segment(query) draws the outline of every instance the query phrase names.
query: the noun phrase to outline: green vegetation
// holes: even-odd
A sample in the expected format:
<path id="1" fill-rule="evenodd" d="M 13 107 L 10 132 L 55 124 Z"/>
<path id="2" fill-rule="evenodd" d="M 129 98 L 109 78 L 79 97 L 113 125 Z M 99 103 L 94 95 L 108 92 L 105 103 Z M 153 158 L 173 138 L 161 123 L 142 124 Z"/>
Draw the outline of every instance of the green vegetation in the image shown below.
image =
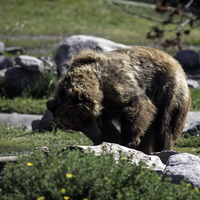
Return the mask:
<path id="1" fill-rule="evenodd" d="M 132 44 L 145 45 L 152 43 L 146 38 L 146 34 L 150 29 L 151 27 L 156 25 L 156 23 L 126 14 L 110 3 L 106 0 L 100 0 L 96 1 L 90 0 L 82 0 L 76 1 L 64 0 L 56 1 L 42 0 L 44 1 L 36 0 L 33 1 L 29 0 L 25 1 L 19 0 L 0 0 L 1 7 L 0 8 L 0 32 L 4 37 L 0 37 L 6 46 L 23 46 L 26 50 L 38 48 L 44 48 L 49 49 L 48 53 L 58 47 L 59 42 L 64 40 L 66 37 L 77 34 L 92 35 L 109 39 L 113 41 L 130 45 Z M 191 31 L 190 36 L 184 36 L 182 41 L 186 44 L 199 46 L 200 42 L 197 38 L 199 38 L 199 27 Z M 155 13 L 153 9 L 141 8 L 132 6 L 132 11 L 138 13 L 145 13 L 150 16 L 161 18 L 166 16 Z M 53 37 L 46 37 L 38 38 L 42 35 L 57 36 L 62 36 L 61 39 Z M 168 28 L 175 29 L 173 25 Z M 169 33 L 171 35 L 175 35 L 173 34 Z"/>
<path id="2" fill-rule="evenodd" d="M 46 103 L 47 99 L 36 99 L 20 97 L 18 97 L 11 99 L 1 98 L 0 101 L 1 101 L 0 108 L 0 112 L 3 113 L 12 113 L 14 112 L 24 114 L 44 114 L 46 110 Z"/>
<path id="3" fill-rule="evenodd" d="M 4 20 L 0 20 L 0 40 L 4 42 L 6 46 L 20 46 L 25 47 L 26 50 L 31 49 L 37 49 L 44 48 L 49 49 L 48 54 L 53 59 L 55 52 L 59 45 L 59 35 L 62 39 L 74 34 L 82 34 L 99 36 L 118 42 L 126 44 L 135 44 L 144 45 L 150 43 L 146 38 L 146 33 L 148 32 L 149 28 L 155 25 L 155 23 L 129 15 L 121 11 L 106 0 L 100 0 L 96 1 L 90 0 L 71 1 L 67 0 L 54 1 L 44 0 L 43 1 L 37 0 L 33 1 L 11 0 L 4 1 L 0 0 L 0 17 Z M 56 75 L 48 76 L 48 80 L 39 82 L 35 87 L 26 89 L 22 94 L 14 95 L 13 91 L 7 89 L 4 85 L 0 84 L 0 101 L 2 102 L 0 106 L 0 112 L 12 112 L 38 114 L 43 114 L 46 109 L 45 103 L 47 99 L 51 98 L 57 81 Z M 200 99 L 199 101 L 200 88 L 191 90 L 192 101 L 191 110 L 200 110 Z M 192 45 L 199 45 L 200 41 L 198 40 L 199 28 L 195 28 L 192 32 L 190 36 L 185 37 L 185 43 Z M 156 16 L 161 14 L 155 13 L 152 9 L 132 7 L 133 11 L 145 13 Z M 176 52 L 173 49 L 172 55 Z M 43 37 L 37 37 L 42 35 Z"/>
<path id="4" fill-rule="evenodd" d="M 45 154 L 36 151 L 29 156 L 20 157 L 17 164 L 10 164 L 6 166 L 0 184 L 1 189 L 0 194 L 3 199 L 15 200 L 16 199 L 35 199 L 39 200 L 46 199 L 53 200 L 68 199 L 109 200 L 124 199 L 122 200 L 141 199 L 186 199 L 190 200 L 199 199 L 199 189 L 192 190 L 191 185 L 183 182 L 179 185 L 171 184 L 169 179 L 163 181 L 156 172 L 144 168 L 144 164 L 140 163 L 139 166 L 128 164 L 125 158 L 121 156 L 116 164 L 112 154 L 102 154 L 100 158 L 91 153 L 85 154 L 77 150 L 71 151 L 67 150 L 62 153 L 55 155 L 54 151 L 51 152 L 49 157 L 47 158 Z"/>
<path id="5" fill-rule="evenodd" d="M 28 114 L 26 113 L 33 114 L 44 114 L 46 109 L 46 101 L 53 96 L 53 92 L 55 88 L 56 84 L 56 80 L 54 77 L 53 79 L 49 79 L 49 81 L 44 81 L 41 85 L 40 83 L 33 87 L 29 87 L 29 88 L 22 92 L 21 96 L 19 96 L 12 98 L 6 98 L 5 96 L 9 97 L 9 93 L 0 93 L 0 102 L 1 100 L 0 108 L 0 112 L 3 113 L 10 113 L 15 112 L 23 114 Z M 196 88 L 198 89 L 190 89 L 191 93 L 192 103 L 191 101 L 191 106 L 190 110 L 193 111 L 199 111 L 200 109 L 200 88 Z"/>
<path id="6" fill-rule="evenodd" d="M 191 109 L 192 111 L 196 111 L 200 110 L 200 87 L 195 89 L 190 89 L 192 102 L 191 103 Z"/>
<path id="7" fill-rule="evenodd" d="M 92 142 L 83 134 L 79 132 L 75 132 L 72 134 L 68 132 L 64 132 L 60 130 L 58 130 L 55 136 L 53 132 L 42 132 L 44 133 L 34 132 L 29 130 L 25 127 L 13 127 L 7 124 L 3 125 L 0 124 L 0 155 L 5 155 L 18 153 L 29 152 L 33 151 L 37 147 L 46 146 L 55 150 L 61 148 L 72 145 L 92 145 Z M 188 136 L 188 138 L 183 137 L 178 140 L 175 145 L 174 149 L 175 151 L 192 153 L 192 154 L 199 155 L 200 151 L 200 142 L 199 137 L 194 137 Z"/>
<path id="8" fill-rule="evenodd" d="M 13 127 L 6 124 L 0 126 L 0 156 L 19 155 L 19 159 L 17 163 L 7 164 L 1 175 L 0 188 L 0 199 L 7 199 L 11 200 L 20 199 L 35 199 L 39 200 L 48 199 L 124 199 L 199 199 L 199 189 L 192 190 L 189 184 L 173 185 L 169 181 L 162 182 L 162 177 L 160 177 L 153 171 L 145 169 L 143 163 L 138 166 L 129 164 L 122 157 L 117 164 L 112 155 L 101 155 L 101 159 L 91 153 L 84 154 L 76 150 L 72 151 L 67 150 L 63 153 L 55 154 L 65 147 L 72 145 L 92 145 L 92 142 L 83 134 L 79 132 L 71 133 L 60 131 L 59 129 L 55 136 L 53 132 L 44 132 L 42 133 L 30 131 L 25 127 Z M 120 11 L 105 0 L 81 0 L 77 1 L 61 0 L 57 1 L 51 0 L 29 0 L 25 1 L 21 0 L 0 0 L 0 40 L 5 43 L 6 47 L 13 46 L 20 46 L 24 47 L 28 55 L 30 49 L 47 49 L 47 55 L 53 58 L 56 50 L 59 46 L 59 42 L 72 35 L 77 34 L 92 35 L 106 38 L 119 43 L 145 45 L 151 43 L 146 38 L 146 34 L 155 23 L 142 19 L 134 17 Z M 56 85 L 57 80 L 54 68 L 45 74 L 45 80 L 39 80 L 35 86 L 26 88 L 23 92 L 18 93 L 7 88 L 5 84 L 0 83 L 0 112 L 9 113 L 13 112 L 29 114 L 44 114 L 46 107 L 46 103 L 47 99 L 51 98 Z M 200 143 L 198 138 L 192 137 L 179 139 L 175 145 L 174 150 L 181 152 L 186 152 L 199 155 L 200 149 Z M 191 32 L 191 36 L 184 37 L 184 44 L 195 45 L 199 46 L 200 42 L 199 35 L 199 27 Z M 200 110 L 200 88 L 191 90 L 192 101 L 191 110 Z M 35 149 L 46 145 L 50 150 L 48 159 L 45 154 Z M 150 14 L 156 14 L 151 10 L 145 10 Z M 13 57 L 12 55 L 5 54 L 6 56 Z M 36 53 L 37 57 L 41 53 Z M 28 153 L 28 157 L 23 155 Z"/>
<path id="9" fill-rule="evenodd" d="M 177 140 L 177 143 L 176 141 L 174 148 L 172 149 L 181 153 L 190 153 L 196 155 L 200 155 L 200 138 L 198 137 L 193 136 L 195 137 L 193 137 L 189 135 L 188 136 L 187 138 L 183 137 L 181 137 L 181 138 Z"/>
<path id="10" fill-rule="evenodd" d="M 38 80 L 34 86 L 28 86 L 25 90 L 21 91 L 17 91 L 8 87 L 7 87 L 6 83 L 1 82 L 0 85 L 0 112 L 3 113 L 11 113 L 15 112 L 23 114 L 44 114 L 46 109 L 46 101 L 50 98 L 52 98 L 57 82 L 57 75 L 55 71 L 55 70 L 54 66 L 50 71 L 45 72 L 43 77 Z"/>
<path id="11" fill-rule="evenodd" d="M 36 147 L 46 146 L 53 149 L 61 148 L 72 145 L 92 145 L 92 143 L 84 134 L 77 132 L 72 134 L 68 133 L 58 130 L 55 136 L 53 132 L 45 132 L 41 133 L 37 132 L 33 132 L 29 130 L 25 127 L 13 127 L 9 125 L 5 124 L 4 126 L 0 124 L 0 155 L 6 155 L 11 154 L 9 153 L 15 154 L 15 152 L 20 153 L 33 151 Z"/>
<path id="12" fill-rule="evenodd" d="M 176 147 L 200 147 L 200 138 L 198 137 L 193 137 L 188 134 L 187 138 L 183 137 L 179 139 L 176 143 Z"/>

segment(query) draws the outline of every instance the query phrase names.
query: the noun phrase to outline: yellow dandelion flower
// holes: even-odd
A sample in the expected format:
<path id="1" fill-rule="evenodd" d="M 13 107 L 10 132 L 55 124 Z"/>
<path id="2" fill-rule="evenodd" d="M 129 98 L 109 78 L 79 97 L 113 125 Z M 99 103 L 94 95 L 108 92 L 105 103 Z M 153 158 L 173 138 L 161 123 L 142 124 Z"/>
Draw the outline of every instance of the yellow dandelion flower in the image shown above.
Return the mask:
<path id="1" fill-rule="evenodd" d="M 196 188 L 195 189 L 195 190 L 198 194 L 199 190 Z"/>
<path id="2" fill-rule="evenodd" d="M 87 198 L 83 198 L 83 200 L 89 200 Z"/>
<path id="3" fill-rule="evenodd" d="M 27 163 L 28 166 L 33 166 L 33 163 Z"/>
<path id="4" fill-rule="evenodd" d="M 110 182 L 110 180 L 106 177 L 104 177 L 104 180 L 108 182 L 109 184 Z"/>
<path id="5" fill-rule="evenodd" d="M 122 160 L 127 160 L 127 158 L 126 157 L 122 157 Z"/>
<path id="6" fill-rule="evenodd" d="M 190 187 L 192 185 L 188 183 L 187 186 Z"/>
<path id="7" fill-rule="evenodd" d="M 64 196 L 64 198 L 65 200 L 69 200 L 71 198 L 67 196 Z"/>
<path id="8" fill-rule="evenodd" d="M 64 193 L 67 191 L 65 189 L 61 189 L 61 193 L 65 194 Z"/>
<path id="9" fill-rule="evenodd" d="M 24 102 L 26 101 L 22 101 L 22 104 L 26 103 Z"/>
<path id="10" fill-rule="evenodd" d="M 12 167 L 12 165 L 9 165 L 9 167 Z"/>
<path id="11" fill-rule="evenodd" d="M 67 178 L 71 178 L 73 175 L 68 173 L 67 175 L 66 173 L 66 176 Z"/>
<path id="12" fill-rule="evenodd" d="M 37 198 L 37 200 L 44 200 L 44 196 L 40 196 L 42 197 Z"/>

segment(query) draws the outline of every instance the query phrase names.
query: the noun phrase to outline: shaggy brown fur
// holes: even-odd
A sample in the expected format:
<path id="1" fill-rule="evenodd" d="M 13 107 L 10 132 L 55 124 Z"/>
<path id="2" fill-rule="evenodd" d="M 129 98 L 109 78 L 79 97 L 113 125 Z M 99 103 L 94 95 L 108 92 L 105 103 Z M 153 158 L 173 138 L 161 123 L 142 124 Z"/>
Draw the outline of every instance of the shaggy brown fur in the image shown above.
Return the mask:
<path id="1" fill-rule="evenodd" d="M 171 150 L 176 139 L 180 137 L 190 105 L 190 96 L 184 73 L 178 62 L 170 56 L 162 51 L 146 47 L 134 47 L 132 48 L 124 49 L 101 54 L 88 50 L 82 51 L 72 59 L 71 65 L 65 78 L 60 81 L 54 95 L 54 99 L 47 102 L 47 108 L 52 114 L 55 126 L 66 130 L 71 129 L 78 131 L 82 131 L 86 136 L 92 140 L 94 144 L 99 144 L 104 141 L 117 143 L 126 146 L 137 149 L 149 154 L 153 151 Z M 121 126 L 121 134 L 113 124 L 113 120 Z"/>

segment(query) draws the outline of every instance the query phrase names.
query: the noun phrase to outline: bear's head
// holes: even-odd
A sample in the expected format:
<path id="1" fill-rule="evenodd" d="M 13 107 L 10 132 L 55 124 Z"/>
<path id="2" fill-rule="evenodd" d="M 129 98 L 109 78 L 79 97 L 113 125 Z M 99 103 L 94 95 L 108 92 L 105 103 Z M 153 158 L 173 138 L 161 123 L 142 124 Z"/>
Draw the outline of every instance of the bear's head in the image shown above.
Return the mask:
<path id="1" fill-rule="evenodd" d="M 99 119 L 101 114 L 102 107 L 100 102 L 94 98 L 90 92 L 87 92 L 81 88 L 73 88 L 67 80 L 68 79 L 63 79 L 58 85 L 56 89 L 54 94 L 54 98 L 46 103 L 47 108 L 52 115 L 53 119 L 52 121 L 55 126 L 55 132 L 57 128 L 65 130 L 71 130 L 80 131 L 84 133 L 88 138 L 92 140 L 94 144 L 100 144 L 102 139 L 101 132 L 98 126 Z"/>

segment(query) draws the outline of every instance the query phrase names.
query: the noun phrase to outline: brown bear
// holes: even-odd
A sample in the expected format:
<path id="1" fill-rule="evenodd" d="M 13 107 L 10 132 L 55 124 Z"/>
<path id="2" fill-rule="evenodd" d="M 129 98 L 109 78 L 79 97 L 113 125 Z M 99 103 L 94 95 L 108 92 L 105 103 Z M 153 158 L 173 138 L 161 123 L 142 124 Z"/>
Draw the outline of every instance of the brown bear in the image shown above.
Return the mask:
<path id="1" fill-rule="evenodd" d="M 175 142 L 181 135 L 190 105 L 190 93 L 186 81 L 185 74 L 180 65 L 175 59 L 162 51 L 147 47 L 134 47 L 100 54 L 90 50 L 83 50 L 73 58 L 69 69 L 64 79 L 60 81 L 55 91 L 54 98 L 47 102 L 47 108 L 51 112 L 56 129 L 59 128 L 66 130 L 71 129 L 82 132 L 96 145 L 105 141 L 119 144 L 142 151 L 148 155 L 153 151 L 171 150 Z M 113 122 L 121 126 L 121 132 L 116 128 Z"/>

